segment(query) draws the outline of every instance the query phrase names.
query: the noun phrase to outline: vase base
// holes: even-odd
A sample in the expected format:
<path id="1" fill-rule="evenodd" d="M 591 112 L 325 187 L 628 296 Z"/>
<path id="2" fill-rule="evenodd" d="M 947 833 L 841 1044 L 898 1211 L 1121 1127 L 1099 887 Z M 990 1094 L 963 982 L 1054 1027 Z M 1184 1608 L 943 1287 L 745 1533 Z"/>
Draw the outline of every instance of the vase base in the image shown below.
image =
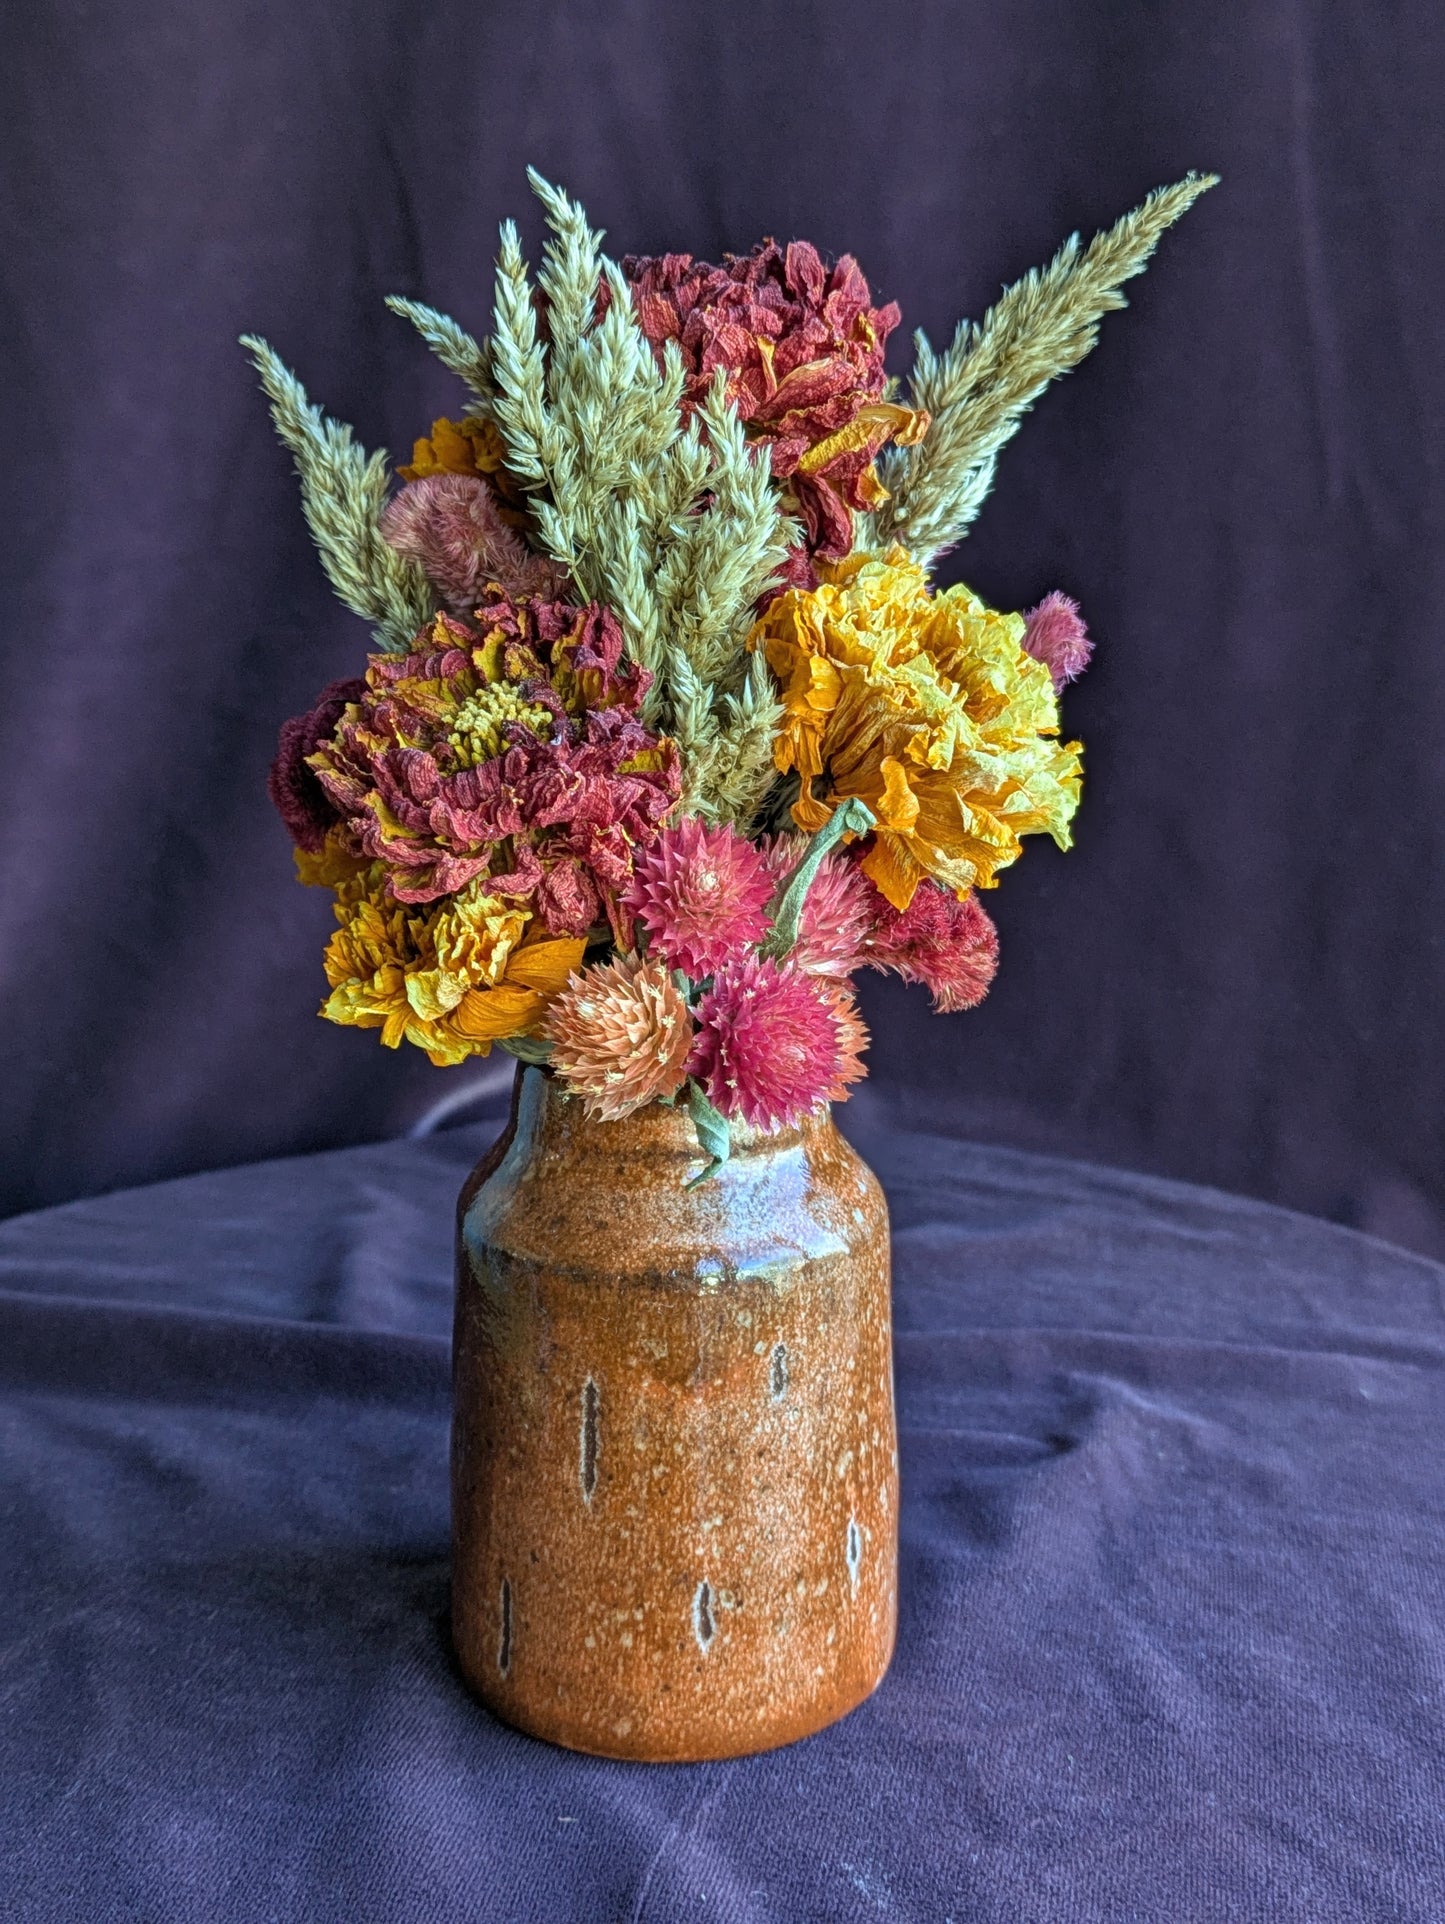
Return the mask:
<path id="1" fill-rule="evenodd" d="M 699 1763 L 737 1759 L 782 1748 L 824 1731 L 849 1715 L 873 1694 L 885 1678 L 892 1655 L 891 1641 L 875 1671 L 860 1679 L 855 1673 L 826 1696 L 795 1707 L 774 1706 L 766 1717 L 711 1717 L 695 1712 L 671 1721 L 655 1698 L 642 1714 L 610 1714 L 600 1705 L 589 1715 L 577 1706 L 566 1708 L 520 1701 L 518 1693 L 495 1689 L 495 1666 L 485 1662 L 470 1670 L 459 1641 L 454 1647 L 458 1668 L 470 1691 L 494 1717 L 523 1734 L 577 1753 L 611 1760 L 651 1764 Z"/>

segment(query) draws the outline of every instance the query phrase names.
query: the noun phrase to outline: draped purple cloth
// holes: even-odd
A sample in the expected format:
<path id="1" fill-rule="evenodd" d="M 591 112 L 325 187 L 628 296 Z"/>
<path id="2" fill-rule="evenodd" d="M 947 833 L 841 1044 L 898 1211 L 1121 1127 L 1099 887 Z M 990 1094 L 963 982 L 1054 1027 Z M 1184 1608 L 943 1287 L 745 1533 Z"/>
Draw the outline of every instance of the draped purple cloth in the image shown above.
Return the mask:
<path id="1" fill-rule="evenodd" d="M 266 333 L 322 402 L 395 458 L 461 393 L 380 298 L 408 292 L 485 329 L 498 218 L 521 213 L 534 257 L 540 226 L 522 177 L 528 160 L 581 196 L 616 252 L 745 249 L 764 232 L 857 253 L 878 294 L 905 309 L 891 364 L 906 372 L 910 325 L 940 340 L 1076 227 L 1090 232 L 1191 166 L 1224 174 L 1105 326 L 1100 350 L 1037 408 L 951 572 L 1010 609 L 1057 587 L 1079 596 L 1101 645 L 1066 714 L 1088 746 L 1089 782 L 1073 856 L 1035 845 L 994 898 L 1005 950 L 999 986 L 978 1014 L 934 1022 L 919 995 L 871 994 L 877 1077 L 952 1128 L 1243 1189 L 1445 1254 L 1445 1049 L 1442 723 L 1440 378 L 1445 287 L 1439 244 L 1444 11 L 1421 0 L 1364 8 L 1350 0 L 1147 0 L 760 4 L 273 0 L 229 8 L 186 0 L 37 0 L 10 11 L 0 72 L 0 305 L 10 402 L 0 420 L 0 592 L 7 665 L 1 709 L 0 957 L 6 1053 L 0 1081 L 0 1211 L 191 1170 L 394 1133 L 460 1077 L 315 1022 L 328 903 L 297 888 L 262 786 L 278 723 L 359 661 L 365 629 L 332 601 L 307 544 L 292 480 L 236 334 Z"/>
<path id="2" fill-rule="evenodd" d="M 451 1203 L 487 1129 L 259 1164 L 17 1217 L 0 1229 L 0 1909 L 7 1924 L 567 1924 L 567 1920 L 747 1924 L 886 1919 L 959 1924 L 1438 1924 L 1445 1911 L 1445 1494 L 1440 1471 L 1445 1268 L 1361 1235 L 1216 1192 L 911 1130 L 873 1097 L 850 1110 L 850 1129 L 885 1181 L 894 1217 L 902 1477 L 902 1614 L 896 1662 L 876 1696 L 839 1726 L 782 1752 L 730 1764 L 657 1768 L 579 1758 L 504 1729 L 468 1697 L 448 1659 L 445 1471 Z"/>

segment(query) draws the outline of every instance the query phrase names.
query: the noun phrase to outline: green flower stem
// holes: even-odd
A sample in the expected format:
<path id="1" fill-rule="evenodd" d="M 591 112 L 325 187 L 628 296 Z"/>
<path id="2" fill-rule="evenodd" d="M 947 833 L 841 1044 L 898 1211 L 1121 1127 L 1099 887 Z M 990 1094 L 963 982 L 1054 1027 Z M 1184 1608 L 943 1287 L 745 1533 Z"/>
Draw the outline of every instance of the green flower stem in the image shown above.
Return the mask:
<path id="1" fill-rule="evenodd" d="M 688 1106 L 700 1147 L 710 1159 L 704 1168 L 684 1185 L 689 1190 L 712 1178 L 729 1159 L 731 1152 L 731 1138 L 727 1121 L 712 1104 L 698 1083 L 693 1079 L 688 1085 Z"/>
<path id="2" fill-rule="evenodd" d="M 857 798 L 849 798 L 838 806 L 828 822 L 814 835 L 806 852 L 778 888 L 769 909 L 772 931 L 761 946 L 761 954 L 779 960 L 789 953 L 797 941 L 801 914 L 809 888 L 824 859 L 845 834 L 865 835 L 875 827 L 875 817 L 866 804 Z"/>
<path id="3" fill-rule="evenodd" d="M 519 1035 L 498 1040 L 498 1046 L 522 1062 L 534 1066 L 546 1066 L 552 1054 L 552 1044 L 546 1040 L 526 1035 Z"/>

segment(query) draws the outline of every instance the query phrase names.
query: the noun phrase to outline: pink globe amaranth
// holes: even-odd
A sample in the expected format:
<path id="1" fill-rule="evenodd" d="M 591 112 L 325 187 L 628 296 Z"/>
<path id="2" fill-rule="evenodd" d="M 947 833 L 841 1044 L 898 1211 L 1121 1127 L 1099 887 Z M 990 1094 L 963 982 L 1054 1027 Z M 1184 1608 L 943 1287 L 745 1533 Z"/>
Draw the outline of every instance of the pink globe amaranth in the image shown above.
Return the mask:
<path id="1" fill-rule="evenodd" d="M 839 1074 L 828 1092 L 828 1101 L 846 1100 L 850 1084 L 866 1076 L 866 1067 L 862 1059 L 869 1045 L 870 1037 L 850 986 L 837 978 L 823 977 L 816 982 L 837 1021 L 840 1052 Z"/>
<path id="2" fill-rule="evenodd" d="M 761 851 L 729 826 L 710 827 L 692 816 L 665 827 L 635 858 L 632 883 L 623 899 L 625 908 L 647 930 L 649 951 L 699 981 L 758 942 L 768 929 L 766 910 L 775 885 Z"/>
<path id="3" fill-rule="evenodd" d="M 866 963 L 864 944 L 876 917 L 877 894 L 854 859 L 840 850 L 826 855 L 810 883 L 801 911 L 797 939 L 786 960 L 808 973 L 844 978 Z M 807 852 L 809 837 L 777 834 L 759 844 L 776 889 Z"/>
<path id="4" fill-rule="evenodd" d="M 1056 692 L 1083 672 L 1092 655 L 1093 646 L 1076 601 L 1059 591 L 1053 591 L 1025 616 L 1026 630 L 1023 645 L 1026 652 L 1049 668 Z"/>
<path id="5" fill-rule="evenodd" d="M 867 1035 L 852 1009 L 851 997 L 840 984 L 819 982 L 793 966 L 750 955 L 733 961 L 718 971 L 694 1013 L 698 1035 L 687 1067 L 721 1115 L 765 1130 L 796 1122 L 828 1101 L 844 1099 L 849 1086 L 865 1073 L 860 1057 Z"/>

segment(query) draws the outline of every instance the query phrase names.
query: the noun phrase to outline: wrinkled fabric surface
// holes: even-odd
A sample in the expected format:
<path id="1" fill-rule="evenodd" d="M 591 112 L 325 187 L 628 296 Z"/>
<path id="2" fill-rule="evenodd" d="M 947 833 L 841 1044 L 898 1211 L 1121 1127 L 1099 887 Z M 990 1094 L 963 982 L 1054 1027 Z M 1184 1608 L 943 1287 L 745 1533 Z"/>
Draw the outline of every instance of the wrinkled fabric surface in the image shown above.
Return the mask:
<path id="1" fill-rule="evenodd" d="M 451 1202 L 489 1127 L 201 1176 L 15 1219 L 0 1228 L 0 1909 L 7 1924 L 570 1924 L 910 1920 L 930 1924 L 1438 1924 L 1445 1911 L 1445 1490 L 1438 1459 L 1445 1404 L 1445 1268 L 1362 1236 L 1222 1194 L 910 1130 L 872 1097 L 848 1113 L 850 1132 L 885 1180 L 894 1219 L 902 1474 L 902 1613 L 897 1658 L 878 1694 L 842 1724 L 788 1750 L 731 1764 L 651 1769 L 571 1756 L 503 1728 L 466 1695 L 448 1659 L 446 1453 Z"/>
<path id="2" fill-rule="evenodd" d="M 1064 712 L 1088 753 L 1074 853 L 1035 844 L 990 900 L 1004 944 L 999 984 L 976 1014 L 936 1022 L 922 997 L 868 987 L 879 1083 L 932 1092 L 970 1133 L 1251 1192 L 1445 1255 L 1445 998 L 1438 989 L 1445 934 L 1445 684 L 1441 398 L 1445 318 L 1438 184 L 1445 175 L 1445 11 L 1436 0 L 1108 0 L 897 0 L 485 4 L 470 0 L 32 0 L 9 9 L 0 72 L 0 648 L 4 835 L 0 839 L 0 1214 L 196 1169 L 396 1134 L 436 1098 L 438 1071 L 316 1022 L 329 904 L 298 888 L 263 786 L 279 723 L 359 665 L 367 630 L 333 600 L 309 546 L 290 469 L 236 335 L 263 332 L 323 405 L 396 460 L 463 394 L 381 297 L 416 296 L 485 331 L 499 219 L 515 214 L 535 263 L 542 229 L 523 178 L 528 161 L 581 197 L 614 254 L 746 251 L 765 234 L 855 253 L 878 302 L 901 304 L 888 369 L 906 374 L 915 325 L 940 344 L 1077 227 L 1088 235 L 1191 166 L 1223 174 L 1104 325 L 1097 352 L 1042 400 L 1004 456 L 996 493 L 943 574 L 1014 610 L 1057 588 L 1079 598 L 1100 647 Z"/>

